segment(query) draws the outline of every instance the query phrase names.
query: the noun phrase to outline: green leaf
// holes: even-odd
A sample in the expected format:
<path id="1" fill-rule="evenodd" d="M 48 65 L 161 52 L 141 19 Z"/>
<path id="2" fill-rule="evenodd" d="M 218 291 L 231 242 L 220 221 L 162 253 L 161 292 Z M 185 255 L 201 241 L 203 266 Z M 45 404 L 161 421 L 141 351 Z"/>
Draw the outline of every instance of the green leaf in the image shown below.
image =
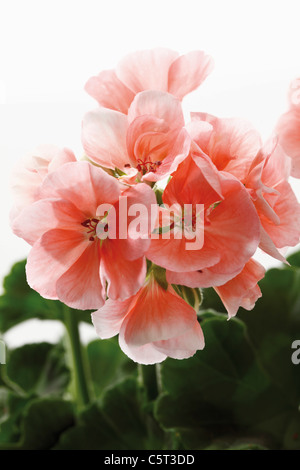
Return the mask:
<path id="1" fill-rule="evenodd" d="M 126 376 L 131 374 L 135 374 L 137 370 L 136 364 L 125 355 L 120 348 L 116 338 L 105 340 L 95 340 L 87 345 L 87 354 L 90 367 L 91 378 L 95 396 L 99 397 L 104 390 L 122 379 Z"/>
<path id="2" fill-rule="evenodd" d="M 58 301 L 44 299 L 35 291 L 28 286 L 26 279 L 25 269 L 26 259 L 17 263 L 12 267 L 11 271 L 5 278 L 3 284 L 4 292 L 0 299 L 0 332 L 5 332 L 16 325 L 30 319 L 53 320 L 63 321 L 64 317 L 64 305 Z M 73 310 L 73 314 L 77 316 L 79 321 L 83 321 L 91 323 L 90 315 L 90 311 Z"/>
<path id="3" fill-rule="evenodd" d="M 25 408 L 20 430 L 21 436 L 19 442 L 10 444 L 4 443 L 0 444 L 0 450 L 6 449 L 13 450 L 49 450 L 54 447 L 62 433 L 74 424 L 73 405 L 69 402 L 58 399 L 35 399 Z"/>
<path id="4" fill-rule="evenodd" d="M 288 400 L 282 390 L 270 381 L 269 377 L 262 368 L 255 351 L 249 341 L 246 327 L 241 321 L 234 319 L 227 321 L 223 315 L 212 316 L 211 311 L 202 324 L 207 347 L 202 351 L 198 351 L 194 357 L 183 361 L 177 361 L 169 359 L 162 364 L 161 370 L 164 392 L 160 397 L 156 405 L 155 416 L 165 429 L 174 429 L 180 435 L 184 444 L 188 448 L 202 449 L 209 447 L 215 441 L 229 434 L 235 436 L 248 435 L 251 443 L 251 437 L 261 438 L 263 447 L 271 445 L 275 448 L 281 448 L 283 437 L 298 410 L 296 406 Z"/>
<path id="5" fill-rule="evenodd" d="M 62 395 L 65 391 L 70 381 L 70 372 L 65 363 L 65 352 L 63 348 L 60 344 L 54 345 L 44 342 L 45 343 L 27 344 L 11 351 L 7 365 L 6 373 L 9 380 L 15 383 L 25 392 L 29 394 L 34 394 L 38 396 Z"/>
<path id="6" fill-rule="evenodd" d="M 148 418 L 143 411 L 141 401 L 140 391 L 136 380 L 132 378 L 128 378 L 106 391 L 101 401 L 93 404 L 81 414 L 75 426 L 63 433 L 55 449 L 66 450 L 132 450 L 161 448 L 161 436 L 157 428 L 153 422 L 149 425 Z"/>

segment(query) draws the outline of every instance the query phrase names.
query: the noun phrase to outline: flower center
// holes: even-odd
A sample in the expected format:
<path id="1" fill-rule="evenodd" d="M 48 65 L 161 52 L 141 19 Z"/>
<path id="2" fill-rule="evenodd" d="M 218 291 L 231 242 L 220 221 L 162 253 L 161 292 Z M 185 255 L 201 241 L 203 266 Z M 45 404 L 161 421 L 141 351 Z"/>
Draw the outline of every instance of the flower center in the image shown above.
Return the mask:
<path id="1" fill-rule="evenodd" d="M 89 236 L 89 241 L 94 241 L 97 237 L 96 232 L 97 234 L 97 228 L 98 224 L 101 220 L 97 218 L 89 218 L 80 224 L 87 229 L 87 233 Z M 108 229 L 108 225 L 106 219 L 102 219 L 101 224 L 103 224 L 103 229 L 105 233 Z"/>
<path id="2" fill-rule="evenodd" d="M 136 167 L 138 171 L 142 173 L 143 175 L 149 172 L 153 172 L 155 173 L 157 169 L 162 163 L 161 161 L 157 161 L 153 162 L 151 160 L 147 160 L 137 159 L 137 163 L 138 163 Z"/>

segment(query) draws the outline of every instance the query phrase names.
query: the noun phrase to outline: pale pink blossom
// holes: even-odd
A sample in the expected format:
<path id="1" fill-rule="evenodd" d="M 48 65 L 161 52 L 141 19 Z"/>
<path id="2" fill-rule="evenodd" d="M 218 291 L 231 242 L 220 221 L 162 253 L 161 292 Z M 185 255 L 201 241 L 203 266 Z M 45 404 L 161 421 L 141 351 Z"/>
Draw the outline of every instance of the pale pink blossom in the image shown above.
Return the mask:
<path id="1" fill-rule="evenodd" d="M 130 182 L 143 180 L 156 181 L 175 171 L 179 163 L 188 155 L 190 146 L 190 138 L 184 127 L 184 119 L 180 101 L 170 94 L 160 91 L 145 91 L 136 95 L 128 111 L 128 116 L 117 111 L 100 107 L 86 114 L 83 120 L 82 129 L 82 140 L 85 151 L 90 160 L 99 165 L 113 170 L 120 169 L 129 178 Z"/>
<path id="2" fill-rule="evenodd" d="M 107 300 L 104 306 L 92 314 L 92 320 L 98 335 L 103 339 L 112 337 L 118 334 L 120 347 L 127 356 L 136 362 L 144 364 L 160 363 L 168 357 L 178 359 L 184 359 L 192 356 L 204 347 L 204 341 L 203 334 L 194 309 L 175 293 L 170 285 L 166 291 L 155 280 L 151 273 L 149 278 L 141 289 L 132 297 L 121 302 L 119 301 Z"/>
<path id="3" fill-rule="evenodd" d="M 39 145 L 36 149 L 29 153 L 15 165 L 11 175 L 11 187 L 13 199 L 13 207 L 11 213 L 11 219 L 18 215 L 22 208 L 39 199 L 39 193 L 40 187 L 47 174 L 50 173 L 66 163 L 77 161 L 72 151 L 66 148 L 62 149 L 53 145 Z"/>
<path id="4" fill-rule="evenodd" d="M 156 201 L 155 194 L 148 185 L 142 184 L 129 188 L 122 186 L 118 181 L 99 168 L 87 162 L 76 162 L 67 164 L 46 176 L 40 190 L 41 199 L 26 207 L 14 221 L 13 228 L 15 233 L 33 245 L 28 257 L 26 269 L 28 284 L 45 298 L 57 299 L 74 308 L 85 309 L 95 309 L 103 305 L 107 294 L 112 299 L 124 299 L 135 294 L 144 282 L 146 271 L 145 253 L 149 246 L 149 238 L 132 239 L 127 235 L 128 225 L 126 225 L 126 238 L 120 239 L 118 235 L 118 217 L 116 223 L 117 238 L 109 236 L 105 239 L 99 238 L 99 225 L 104 228 L 110 225 L 110 215 L 113 207 L 118 215 L 120 196 L 126 199 L 128 207 L 136 203 L 141 203 L 149 210 Z M 103 214 L 98 211 L 105 204 L 109 204 L 108 213 Z"/>
<path id="5" fill-rule="evenodd" d="M 276 132 L 279 138 L 280 143 L 286 153 L 292 159 L 291 171 L 291 175 L 296 178 L 300 178 L 300 77 L 291 83 L 289 91 L 289 109 L 280 117 L 276 126 Z"/>
<path id="6" fill-rule="evenodd" d="M 85 89 L 92 97 L 96 99 L 101 106 L 127 114 L 130 105 L 136 94 L 142 91 L 149 90 L 157 90 L 171 93 L 180 100 L 187 94 L 196 89 L 206 78 L 213 68 L 213 62 L 211 57 L 207 55 L 202 51 L 193 51 L 180 56 L 178 52 L 164 48 L 157 48 L 150 50 L 142 50 L 127 55 L 120 61 L 115 70 L 106 70 L 99 73 L 99 75 L 91 77 L 86 84 Z"/>

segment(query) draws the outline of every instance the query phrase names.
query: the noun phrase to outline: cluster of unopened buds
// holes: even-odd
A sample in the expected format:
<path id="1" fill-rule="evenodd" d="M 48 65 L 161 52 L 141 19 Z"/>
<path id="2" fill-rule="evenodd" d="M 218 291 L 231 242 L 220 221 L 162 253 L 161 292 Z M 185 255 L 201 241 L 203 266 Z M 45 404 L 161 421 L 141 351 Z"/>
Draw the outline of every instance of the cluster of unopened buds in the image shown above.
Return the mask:
<path id="1" fill-rule="evenodd" d="M 279 120 L 273 135 L 263 144 L 260 135 L 248 122 L 234 118 L 221 118 L 201 112 L 192 112 L 190 122 L 185 122 L 182 107 L 182 99 L 200 85 L 212 70 L 213 60 L 200 50 L 181 55 L 169 49 L 158 48 L 129 54 L 112 70 L 106 70 L 88 80 L 86 90 L 98 103 L 94 110 L 87 112 L 82 121 L 82 141 L 85 156 L 78 162 L 71 150 L 47 146 L 39 147 L 17 166 L 13 174 L 14 206 L 11 212 L 11 222 L 14 233 L 32 245 L 28 258 L 26 270 L 29 285 L 47 299 L 58 299 L 72 308 L 93 310 L 92 321 L 99 336 L 107 339 L 119 334 L 120 347 L 134 361 L 146 364 L 161 362 L 167 357 L 181 359 L 190 357 L 204 347 L 204 340 L 197 314 L 199 303 L 199 289 L 213 287 L 227 309 L 229 318 L 235 315 L 240 307 L 250 310 L 261 295 L 258 283 L 264 276 L 265 268 L 253 258 L 258 248 L 278 260 L 285 262 L 284 249 L 298 244 L 300 232 L 300 208 L 289 182 L 289 176 L 300 177 L 300 113 L 299 86 L 291 85 L 290 108 Z M 188 301 L 187 289 L 192 289 L 194 302 Z"/>

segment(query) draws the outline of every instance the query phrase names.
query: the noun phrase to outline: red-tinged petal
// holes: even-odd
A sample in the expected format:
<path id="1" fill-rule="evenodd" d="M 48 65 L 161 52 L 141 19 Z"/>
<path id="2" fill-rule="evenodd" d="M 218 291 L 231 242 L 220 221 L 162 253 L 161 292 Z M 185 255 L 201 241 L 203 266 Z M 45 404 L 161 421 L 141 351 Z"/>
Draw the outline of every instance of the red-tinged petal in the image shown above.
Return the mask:
<path id="1" fill-rule="evenodd" d="M 91 315 L 93 324 L 95 328 L 97 334 L 101 339 L 105 339 L 110 338 L 118 334 L 120 330 L 123 321 L 127 314 L 130 310 L 131 306 L 135 302 L 136 296 L 127 299 L 123 301 L 116 301 L 109 299 L 107 299 L 103 307 L 102 307 Z"/>
<path id="2" fill-rule="evenodd" d="M 169 69 L 172 63 L 178 56 L 178 52 L 163 48 L 154 48 L 156 49 L 138 51 L 127 55 L 118 64 L 116 71 L 118 78 L 129 88 L 135 93 L 150 89 L 165 91 L 168 91 L 168 77 Z"/>
<path id="3" fill-rule="evenodd" d="M 184 96 L 197 88 L 207 77 L 213 68 L 213 61 L 211 57 L 207 55 L 202 51 L 193 51 L 177 58 L 170 66 L 168 78 L 168 91 L 181 100 Z"/>
<path id="4" fill-rule="evenodd" d="M 166 176 L 175 172 L 178 166 L 188 155 L 190 150 L 191 142 L 190 138 L 186 130 L 184 128 L 179 131 L 175 131 L 168 136 L 170 141 L 168 145 L 169 148 L 167 154 L 164 158 L 161 163 L 157 168 L 155 172 L 150 172 L 145 174 L 142 178 L 143 181 L 149 181 L 154 182 L 158 181 L 162 179 Z M 174 137 L 171 139 L 169 138 Z"/>
<path id="5" fill-rule="evenodd" d="M 256 301 L 261 296 L 261 292 L 257 284 L 264 276 L 266 270 L 257 261 L 250 259 L 246 264 L 243 270 L 234 278 L 225 284 L 215 288 L 216 291 L 220 297 L 226 308 L 230 318 L 235 316 L 240 306 L 250 311 L 253 308 Z"/>
<path id="6" fill-rule="evenodd" d="M 29 254 L 26 267 L 27 279 L 29 285 L 41 295 L 46 298 L 53 299 L 57 299 L 56 284 L 57 280 L 75 263 L 87 247 L 88 242 L 82 233 L 75 231 L 57 229 L 53 229 L 45 233 L 34 245 Z"/>
<path id="7" fill-rule="evenodd" d="M 171 284 L 175 284 L 184 285 L 188 287 L 195 288 L 209 288 L 209 287 L 222 285 L 238 275 L 241 270 L 241 267 L 236 271 L 230 272 L 229 270 L 223 274 L 221 267 L 221 273 L 220 271 L 218 263 L 214 266 L 200 269 L 200 270 L 189 272 L 175 272 L 167 270 L 166 275 L 167 282 Z"/>
<path id="8" fill-rule="evenodd" d="M 146 261 L 144 256 L 133 261 L 127 260 L 123 253 L 116 250 L 118 243 L 114 244 L 114 240 L 105 240 L 101 248 L 100 278 L 103 285 L 107 285 L 107 296 L 113 300 L 123 300 L 134 295 L 140 288 L 145 280 L 146 272 Z"/>
<path id="9" fill-rule="evenodd" d="M 150 245 L 150 238 L 152 226 L 151 220 L 155 220 L 157 212 L 157 205 L 155 193 L 148 185 L 141 183 L 122 192 L 122 197 L 126 199 L 126 208 L 123 209 L 121 202 L 116 205 L 116 214 L 119 233 L 121 230 L 121 224 L 126 236 L 124 239 L 119 238 L 112 241 L 116 252 L 121 253 L 124 258 L 128 260 L 135 260 L 145 255 Z"/>
<path id="10" fill-rule="evenodd" d="M 180 239 L 174 239 L 171 234 L 171 239 L 165 239 L 161 238 L 156 240 L 152 239 L 149 249 L 146 255 L 149 260 L 169 270 L 184 273 L 190 271 L 203 269 L 216 264 L 220 261 L 221 256 L 215 249 L 211 249 L 204 247 L 200 250 L 187 250 L 187 244 L 192 241 L 184 238 Z"/>
<path id="11" fill-rule="evenodd" d="M 60 168 L 46 177 L 41 188 L 41 197 L 48 198 L 46 197 L 60 198 L 69 201 L 87 216 L 95 216 L 98 206 L 105 203 L 109 203 L 113 204 L 118 200 L 120 193 L 120 187 L 118 181 L 100 168 L 93 165 L 87 162 L 83 162 L 69 163 Z"/>
<path id="12" fill-rule="evenodd" d="M 136 347 L 157 341 L 166 340 L 177 336 L 192 328 L 193 328 L 196 318 L 196 314 L 193 308 L 171 290 L 167 292 L 154 281 L 150 281 L 150 284 L 144 287 L 140 292 L 136 303 L 129 313 L 121 329 L 124 333 L 124 340 L 127 345 Z"/>
<path id="13" fill-rule="evenodd" d="M 82 141 L 84 149 L 88 157 L 94 162 L 107 168 L 115 169 L 116 168 L 123 169 L 124 165 L 128 163 L 128 158 L 126 146 L 126 135 L 128 127 L 128 123 L 127 116 L 117 111 L 101 107 L 93 111 L 86 113 L 83 119 L 82 126 Z"/>
<path id="14" fill-rule="evenodd" d="M 99 308 L 104 304 L 105 292 L 100 280 L 99 269 L 100 260 L 99 255 L 99 243 L 95 242 L 92 242 L 77 260 L 58 280 L 56 284 L 56 290 L 58 298 L 64 303 L 70 307 L 82 310 Z"/>
<path id="15" fill-rule="evenodd" d="M 144 91 L 136 95 L 128 111 L 128 117 L 129 123 L 132 123 L 137 117 L 147 115 L 153 116 L 164 121 L 168 125 L 170 130 L 184 127 L 184 120 L 183 113 L 180 101 L 175 97 L 168 93 L 156 90 L 150 90 L 148 91 Z"/>
<path id="16" fill-rule="evenodd" d="M 260 249 L 272 257 L 284 263 L 288 263 L 287 262 L 285 258 L 276 247 L 270 236 L 268 234 L 264 229 L 262 225 L 261 226 L 261 230 L 260 228 L 261 234 L 259 246 Z"/>
<path id="17" fill-rule="evenodd" d="M 221 256 L 221 260 L 217 267 L 218 271 L 224 273 L 237 271 L 242 268 L 245 264 L 255 252 L 258 246 L 260 239 L 260 222 L 256 211 L 247 191 L 241 183 L 237 180 L 224 174 L 224 179 L 222 185 L 224 199 L 220 203 L 211 213 L 209 217 L 210 224 L 205 226 L 204 243 L 211 249 L 215 249 Z"/>
<path id="18" fill-rule="evenodd" d="M 54 228 L 58 228 L 72 230 L 80 230 L 83 228 L 79 225 L 84 219 L 84 214 L 80 211 L 69 201 L 48 199 L 42 199 L 26 207 L 20 212 L 18 216 L 15 216 L 12 222 L 12 229 L 16 235 L 22 238 L 30 244 L 32 245 L 46 232 Z"/>
<path id="19" fill-rule="evenodd" d="M 274 211 L 278 217 L 279 223 L 275 224 L 269 219 L 267 217 L 261 216 L 261 222 L 263 227 L 274 243 L 277 248 L 283 248 L 287 246 L 295 246 L 300 240 L 300 206 L 294 193 L 290 185 L 287 181 L 283 181 L 275 187 L 279 194 L 273 207 Z M 270 195 L 265 195 L 267 202 Z"/>
<path id="20" fill-rule="evenodd" d="M 229 172 L 243 182 L 247 175 L 252 162 L 261 146 L 261 139 L 259 133 L 246 121 L 234 118 L 220 118 L 204 113 L 192 113 L 192 122 L 187 126 L 192 138 L 197 144 L 211 159 L 218 170 Z M 210 131 L 208 125 L 211 127 Z"/>
<path id="21" fill-rule="evenodd" d="M 85 86 L 85 91 L 95 99 L 96 99 L 101 106 L 127 114 L 128 109 L 134 97 L 134 93 L 121 81 L 118 78 L 114 70 L 104 70 L 96 76 L 91 77 L 87 82 Z"/>

